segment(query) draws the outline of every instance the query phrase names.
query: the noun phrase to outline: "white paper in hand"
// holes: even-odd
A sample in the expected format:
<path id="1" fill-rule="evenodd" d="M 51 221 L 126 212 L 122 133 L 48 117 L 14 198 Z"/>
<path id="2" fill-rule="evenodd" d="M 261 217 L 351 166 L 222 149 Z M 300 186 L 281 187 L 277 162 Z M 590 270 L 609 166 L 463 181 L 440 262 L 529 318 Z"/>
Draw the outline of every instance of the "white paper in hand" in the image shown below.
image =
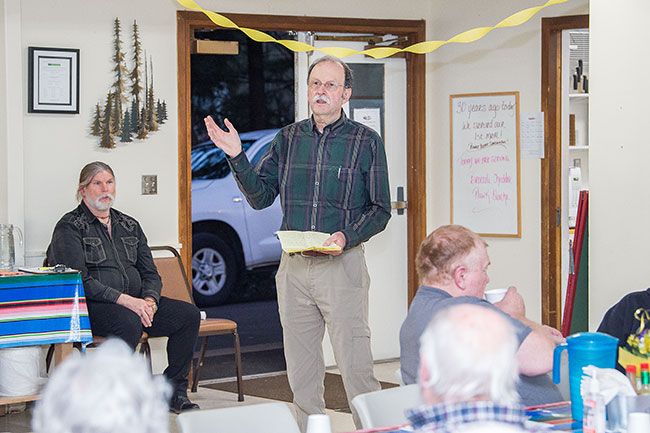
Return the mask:
<path id="1" fill-rule="evenodd" d="M 311 231 L 278 231 L 277 234 L 283 250 L 288 253 L 293 253 L 305 251 L 337 251 L 341 249 L 341 247 L 335 244 L 328 246 L 323 246 L 323 244 L 331 235 L 327 233 Z"/>

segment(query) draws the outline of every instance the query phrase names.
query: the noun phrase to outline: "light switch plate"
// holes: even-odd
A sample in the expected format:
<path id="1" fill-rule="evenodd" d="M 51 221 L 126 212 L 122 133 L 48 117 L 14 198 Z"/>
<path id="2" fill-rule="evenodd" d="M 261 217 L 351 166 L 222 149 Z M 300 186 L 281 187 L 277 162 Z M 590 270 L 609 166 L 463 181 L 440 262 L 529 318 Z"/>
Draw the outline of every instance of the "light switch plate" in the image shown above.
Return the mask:
<path id="1" fill-rule="evenodd" d="M 157 175 L 142 175 L 142 195 L 157 195 Z"/>

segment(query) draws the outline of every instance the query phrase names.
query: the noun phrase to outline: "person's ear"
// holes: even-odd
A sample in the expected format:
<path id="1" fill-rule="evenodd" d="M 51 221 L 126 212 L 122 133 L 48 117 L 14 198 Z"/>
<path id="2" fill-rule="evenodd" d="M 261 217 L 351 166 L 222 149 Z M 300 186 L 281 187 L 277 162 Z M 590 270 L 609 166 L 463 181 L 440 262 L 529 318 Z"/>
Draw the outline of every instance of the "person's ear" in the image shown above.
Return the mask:
<path id="1" fill-rule="evenodd" d="M 342 96 L 342 100 L 344 104 L 348 102 L 350 100 L 352 93 L 352 89 L 350 88 L 344 88 L 343 91 Z"/>
<path id="2" fill-rule="evenodd" d="M 465 290 L 465 277 L 468 271 L 467 267 L 461 264 L 455 267 L 451 273 L 455 286 L 461 290 Z"/>

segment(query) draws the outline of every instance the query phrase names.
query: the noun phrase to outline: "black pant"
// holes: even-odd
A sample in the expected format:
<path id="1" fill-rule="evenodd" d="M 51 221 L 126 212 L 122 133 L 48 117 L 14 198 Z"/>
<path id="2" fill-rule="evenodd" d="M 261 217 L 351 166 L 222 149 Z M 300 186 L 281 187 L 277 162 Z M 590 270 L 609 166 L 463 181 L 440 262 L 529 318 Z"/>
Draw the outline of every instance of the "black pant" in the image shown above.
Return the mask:
<path id="1" fill-rule="evenodd" d="M 161 297 L 151 328 L 145 328 L 142 324 L 138 315 L 127 308 L 117 304 L 87 300 L 90 321 L 93 334 L 104 337 L 117 337 L 123 340 L 135 351 L 144 329 L 150 337 L 168 337 L 167 352 L 168 366 L 163 373 L 171 383 L 174 389 L 174 393 L 185 393 L 187 388 L 189 368 L 198 334 L 200 322 L 200 312 L 197 307 L 189 303 L 172 299 Z"/>

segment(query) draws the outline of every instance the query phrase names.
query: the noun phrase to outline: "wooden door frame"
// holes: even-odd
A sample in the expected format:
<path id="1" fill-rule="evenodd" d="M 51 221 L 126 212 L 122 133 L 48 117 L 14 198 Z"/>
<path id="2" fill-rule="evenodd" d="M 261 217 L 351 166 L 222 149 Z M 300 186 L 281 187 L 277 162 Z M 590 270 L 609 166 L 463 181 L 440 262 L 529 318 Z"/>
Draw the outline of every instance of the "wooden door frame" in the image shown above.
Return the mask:
<path id="1" fill-rule="evenodd" d="M 425 56 L 406 53 L 407 89 L 407 185 L 408 199 L 407 222 L 407 246 L 408 302 L 414 297 L 418 287 L 418 279 L 415 267 L 415 257 L 420 243 L 426 235 L 426 216 L 425 89 Z M 201 12 L 177 11 L 178 92 L 179 226 L 179 238 L 182 248 L 181 254 L 187 271 L 191 275 L 191 243 L 192 234 L 191 211 L 191 100 L 190 45 L 194 29 L 218 28 Z M 308 31 L 323 32 L 391 34 L 408 37 L 409 44 L 425 41 L 425 20 L 396 20 L 339 18 L 238 14 L 226 14 L 229 19 L 241 26 L 266 31 Z"/>
<path id="2" fill-rule="evenodd" d="M 562 314 L 562 298 L 561 238 L 562 192 L 562 88 L 562 34 L 563 30 L 589 28 L 589 15 L 576 15 L 574 16 L 551 17 L 542 19 L 542 39 L 541 108 L 544 113 L 545 131 L 545 155 L 541 162 L 541 239 L 542 275 L 541 282 L 542 314 L 542 323 L 560 329 Z"/>

